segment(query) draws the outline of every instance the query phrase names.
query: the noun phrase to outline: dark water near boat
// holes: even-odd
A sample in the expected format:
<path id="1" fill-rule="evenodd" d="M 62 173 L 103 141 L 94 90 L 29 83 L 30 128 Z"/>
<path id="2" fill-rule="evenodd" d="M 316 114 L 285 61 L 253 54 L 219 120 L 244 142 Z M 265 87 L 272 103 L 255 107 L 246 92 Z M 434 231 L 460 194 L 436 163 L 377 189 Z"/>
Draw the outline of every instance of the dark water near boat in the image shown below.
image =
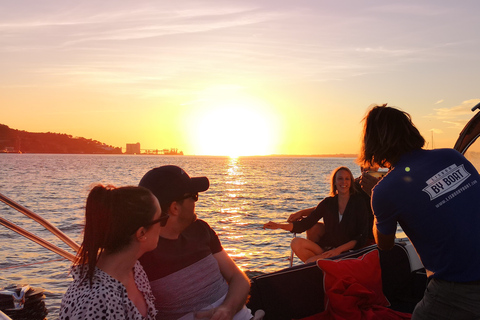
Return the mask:
<path id="1" fill-rule="evenodd" d="M 262 230 L 262 225 L 269 220 L 284 221 L 292 212 L 315 205 L 328 194 L 330 174 L 334 168 L 344 165 L 350 168 L 356 177 L 361 173 L 353 158 L 269 157 L 244 157 L 233 159 L 225 157 L 175 156 L 80 155 L 0 154 L 0 192 L 46 219 L 80 244 L 85 200 L 91 185 L 95 183 L 112 184 L 116 186 L 137 185 L 142 175 L 155 166 L 174 164 L 183 168 L 192 176 L 208 176 L 211 184 L 209 191 L 200 194 L 196 209 L 197 215 L 209 223 L 218 234 L 226 251 L 244 271 L 271 272 L 288 267 L 290 252 L 289 243 L 293 235 L 283 231 Z M 46 289 L 46 301 L 50 319 L 57 319 L 61 298 L 71 280 L 68 273 L 70 262 L 0 225 L 0 288 L 10 284 L 28 284 Z M 38 224 L 0 202 L 0 216 L 70 252 L 68 247 Z M 299 260 L 295 258 L 294 263 L 299 264 Z"/>

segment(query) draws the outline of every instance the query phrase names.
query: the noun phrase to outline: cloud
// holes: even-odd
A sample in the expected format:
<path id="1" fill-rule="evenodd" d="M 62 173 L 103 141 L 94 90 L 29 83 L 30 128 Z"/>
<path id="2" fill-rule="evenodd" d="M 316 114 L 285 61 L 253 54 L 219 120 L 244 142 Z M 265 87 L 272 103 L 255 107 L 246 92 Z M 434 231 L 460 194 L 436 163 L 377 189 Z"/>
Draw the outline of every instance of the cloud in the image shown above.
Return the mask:
<path id="1" fill-rule="evenodd" d="M 357 48 L 355 50 L 356 52 L 365 53 L 372 53 L 391 56 L 404 56 L 411 55 L 417 52 L 416 50 L 408 49 L 392 49 L 386 48 L 382 46 L 378 46 L 380 47 L 372 48 L 373 47 Z"/>
<path id="2" fill-rule="evenodd" d="M 450 108 L 442 108 L 434 109 L 435 111 L 433 118 L 440 120 L 449 125 L 450 127 L 455 128 L 461 127 L 465 125 L 465 120 L 471 118 L 472 114 L 471 110 L 476 104 L 480 103 L 480 99 L 472 99 L 461 102 L 461 104 Z M 444 100 L 441 100 L 435 104 L 438 104 Z"/>
<path id="3" fill-rule="evenodd" d="M 436 20 L 428 15 L 440 15 L 445 8 L 434 2 L 427 5 L 394 4 L 386 5 L 363 5 L 353 1 L 349 5 L 337 3 L 324 3 L 311 0 L 296 2 L 271 0 L 259 2 L 251 0 L 241 1 L 184 0 L 176 2 L 144 0 L 139 2 L 105 0 L 100 2 L 46 1 L 37 0 L 30 3 L 33 7 L 10 4 L 0 15 L 0 53 L 8 55 L 0 65 L 3 69 L 7 68 L 27 79 L 34 73 L 37 82 L 43 74 L 45 79 L 58 78 L 64 73 L 63 82 L 80 81 L 93 86 L 111 84 L 138 84 L 137 90 L 148 87 L 164 87 L 177 83 L 184 87 L 194 78 L 198 82 L 228 82 L 232 79 L 253 79 L 259 83 L 286 81 L 337 82 L 356 79 L 366 75 L 382 75 L 400 71 L 405 73 L 422 62 L 427 66 L 454 55 L 454 48 L 462 46 L 464 39 L 458 39 L 459 43 L 441 41 L 427 31 L 436 29 Z M 413 22 L 403 26 L 407 14 Z"/>
<path id="4" fill-rule="evenodd" d="M 265 12 L 253 5 L 219 5 L 208 7 L 181 7 L 143 4 L 134 8 L 122 6 L 113 8 L 105 7 L 76 8 L 55 13 L 41 12 L 33 17 L 29 15 L 29 19 L 21 19 L 0 23 L 0 30 L 6 34 L 14 34 L 18 36 L 32 37 L 39 33 L 43 34 L 47 31 L 51 36 L 56 36 L 58 41 L 66 39 L 63 45 L 70 45 L 90 41 L 115 40 L 132 40 L 175 34 L 193 33 L 249 25 L 270 20 L 276 12 Z"/>
<path id="5" fill-rule="evenodd" d="M 436 103 L 435 101 L 435 104 L 440 104 L 444 102 L 444 100 L 442 99 L 440 101 L 439 99 Z"/>
<path id="6" fill-rule="evenodd" d="M 436 118 L 441 120 L 455 118 L 460 117 L 466 115 L 470 115 L 472 114 L 471 110 L 476 104 L 480 103 L 480 99 L 472 99 L 464 101 L 461 104 L 450 108 L 442 108 L 434 109 L 436 113 Z"/>
<path id="7" fill-rule="evenodd" d="M 428 131 L 435 133 L 433 134 L 442 134 L 444 131 L 438 128 L 432 128 Z"/>
<path id="8" fill-rule="evenodd" d="M 416 4 L 393 3 L 391 4 L 385 4 L 373 7 L 369 9 L 369 11 L 378 13 L 389 14 L 399 14 L 413 16 L 411 15 L 420 16 L 432 16 L 448 14 L 449 12 L 449 8 L 439 6 L 437 3 L 428 5 Z"/>

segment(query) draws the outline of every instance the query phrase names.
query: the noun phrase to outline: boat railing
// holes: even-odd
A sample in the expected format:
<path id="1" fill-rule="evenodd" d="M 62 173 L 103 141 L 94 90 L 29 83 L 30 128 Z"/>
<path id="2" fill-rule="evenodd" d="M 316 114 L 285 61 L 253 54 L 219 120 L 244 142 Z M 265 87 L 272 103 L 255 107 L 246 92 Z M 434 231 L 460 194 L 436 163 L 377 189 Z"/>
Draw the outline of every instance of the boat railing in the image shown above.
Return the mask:
<path id="1" fill-rule="evenodd" d="M 79 251 L 80 246 L 57 228 L 41 217 L 33 212 L 0 193 L 0 201 L 1 201 L 37 222 L 65 243 L 75 251 L 75 253 Z M 39 237 L 1 217 L 0 218 L 0 224 L 14 231 L 32 241 L 50 250 L 71 261 L 75 261 L 75 255 Z"/>

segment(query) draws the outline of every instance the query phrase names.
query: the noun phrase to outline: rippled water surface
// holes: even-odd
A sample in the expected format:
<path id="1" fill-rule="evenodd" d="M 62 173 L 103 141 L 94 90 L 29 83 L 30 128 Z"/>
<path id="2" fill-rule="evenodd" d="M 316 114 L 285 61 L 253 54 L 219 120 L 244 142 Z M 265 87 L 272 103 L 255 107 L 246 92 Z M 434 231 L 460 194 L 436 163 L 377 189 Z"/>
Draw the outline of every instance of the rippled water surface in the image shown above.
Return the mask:
<path id="1" fill-rule="evenodd" d="M 218 234 L 225 249 L 244 271 L 271 272 L 287 267 L 289 263 L 291 234 L 284 231 L 263 230 L 262 225 L 269 220 L 284 221 L 292 212 L 315 205 L 328 194 L 330 173 L 335 168 L 342 165 L 348 166 L 356 177 L 361 172 L 352 158 L 269 157 L 236 158 L 184 156 L 74 155 L 4 154 L 0 154 L 0 193 L 6 196 L 43 217 L 80 244 L 85 200 L 91 185 L 95 183 L 112 184 L 116 186 L 137 185 L 143 174 L 154 167 L 167 164 L 177 165 L 185 169 L 190 176 L 208 176 L 211 184 L 209 191 L 200 194 L 196 209 L 197 215 L 209 223 Z M 50 319 L 57 319 L 61 298 L 71 280 L 68 273 L 70 262 L 0 225 L 0 288 L 10 284 L 28 284 L 45 288 Z M 0 202 L 0 216 L 64 249 L 69 250 L 67 246 L 35 222 Z"/>

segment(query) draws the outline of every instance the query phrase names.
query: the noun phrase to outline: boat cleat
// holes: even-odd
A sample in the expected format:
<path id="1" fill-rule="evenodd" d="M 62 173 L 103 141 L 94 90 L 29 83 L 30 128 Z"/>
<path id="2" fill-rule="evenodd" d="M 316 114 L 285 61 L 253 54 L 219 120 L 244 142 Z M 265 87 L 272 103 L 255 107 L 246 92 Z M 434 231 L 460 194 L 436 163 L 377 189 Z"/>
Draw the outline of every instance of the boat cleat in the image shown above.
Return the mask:
<path id="1" fill-rule="evenodd" d="M 18 287 L 13 290 L 6 290 L 0 291 L 1 296 L 2 295 L 11 296 L 13 300 L 13 308 L 5 309 L 8 310 L 22 310 L 25 304 L 26 293 L 30 290 L 30 286 L 28 285 L 24 285 L 24 287 L 23 285 L 18 293 L 17 294 Z"/>

